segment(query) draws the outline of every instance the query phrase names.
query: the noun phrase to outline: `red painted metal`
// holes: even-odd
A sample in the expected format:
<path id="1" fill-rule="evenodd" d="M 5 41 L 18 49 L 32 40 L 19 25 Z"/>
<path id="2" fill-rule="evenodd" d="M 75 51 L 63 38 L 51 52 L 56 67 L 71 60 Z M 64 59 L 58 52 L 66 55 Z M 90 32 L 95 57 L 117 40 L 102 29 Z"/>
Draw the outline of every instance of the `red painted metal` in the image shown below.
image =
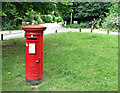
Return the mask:
<path id="1" fill-rule="evenodd" d="M 25 26 L 21 28 L 25 31 L 26 39 L 26 79 L 29 80 L 37 80 L 42 78 L 43 76 L 43 31 L 47 28 L 39 25 L 28 25 L 30 26 Z"/>

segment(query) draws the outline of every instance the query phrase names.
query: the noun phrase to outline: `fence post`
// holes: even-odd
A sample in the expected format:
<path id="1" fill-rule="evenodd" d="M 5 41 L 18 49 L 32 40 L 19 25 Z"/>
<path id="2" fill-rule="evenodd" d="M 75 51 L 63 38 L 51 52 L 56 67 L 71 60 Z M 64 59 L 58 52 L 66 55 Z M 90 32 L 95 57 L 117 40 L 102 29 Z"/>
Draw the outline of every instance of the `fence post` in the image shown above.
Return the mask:
<path id="1" fill-rule="evenodd" d="M 91 28 L 91 32 L 92 34 L 92 30 Z"/>
<path id="2" fill-rule="evenodd" d="M 57 30 L 54 32 L 57 33 Z"/>
<path id="3" fill-rule="evenodd" d="M 107 30 L 107 34 L 109 34 L 109 30 Z"/>
<path id="4" fill-rule="evenodd" d="M 81 29 L 79 29 L 79 32 L 81 32 Z"/>
<path id="5" fill-rule="evenodd" d="M 3 34 L 1 34 L 1 39 L 3 42 Z"/>

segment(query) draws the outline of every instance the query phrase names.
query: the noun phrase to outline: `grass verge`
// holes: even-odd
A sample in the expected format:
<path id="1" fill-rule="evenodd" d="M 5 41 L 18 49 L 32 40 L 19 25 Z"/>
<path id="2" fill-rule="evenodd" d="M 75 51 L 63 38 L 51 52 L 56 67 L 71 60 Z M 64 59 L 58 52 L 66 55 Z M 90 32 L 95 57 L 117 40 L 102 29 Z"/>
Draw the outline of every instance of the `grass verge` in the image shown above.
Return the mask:
<path id="1" fill-rule="evenodd" d="M 5 91 L 113 91 L 118 90 L 118 37 L 115 35 L 106 35 L 102 34 L 86 33 L 73 32 L 71 33 L 60 33 L 54 34 L 44 35 L 44 70 L 43 68 L 44 81 L 37 88 L 26 85 L 25 80 L 25 38 L 16 39 L 12 39 L 3 41 L 2 62 L 3 60 L 2 67 L 2 71 L 3 69 L 2 76 L 2 90 Z"/>
<path id="2" fill-rule="evenodd" d="M 91 29 L 93 28 L 88 28 L 88 23 L 84 23 L 80 24 L 71 24 L 64 26 L 65 25 L 60 25 L 66 28 L 70 28 L 81 29 Z M 115 32 L 120 32 L 118 28 L 118 30 L 112 29 L 106 29 L 102 27 L 103 28 L 99 28 L 99 25 L 98 24 L 96 25 L 98 30 L 103 31 L 110 30 L 108 31 Z"/>

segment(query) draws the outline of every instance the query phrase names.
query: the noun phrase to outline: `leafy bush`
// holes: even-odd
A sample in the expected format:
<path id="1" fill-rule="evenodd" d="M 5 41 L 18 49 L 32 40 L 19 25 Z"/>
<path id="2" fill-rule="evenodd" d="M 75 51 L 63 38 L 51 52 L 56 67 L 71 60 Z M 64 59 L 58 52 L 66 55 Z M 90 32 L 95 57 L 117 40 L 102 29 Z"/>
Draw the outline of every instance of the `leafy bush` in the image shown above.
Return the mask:
<path id="1" fill-rule="evenodd" d="M 42 20 L 40 15 L 38 14 L 35 15 L 35 20 L 39 23 L 37 24 L 42 24 L 43 22 L 43 20 Z"/>
<path id="2" fill-rule="evenodd" d="M 2 26 L 2 30 L 12 30 L 13 28 L 11 25 L 11 23 L 6 23 L 8 24 L 3 24 Z"/>
<path id="3" fill-rule="evenodd" d="M 26 12 L 28 13 L 24 13 L 27 15 L 25 16 L 24 17 L 25 21 L 29 21 L 28 22 L 32 23 L 32 21 L 33 21 L 36 14 L 37 13 L 33 10 L 29 11 Z"/>
<path id="4" fill-rule="evenodd" d="M 55 15 L 51 15 L 53 16 L 53 21 L 56 22 L 56 16 Z"/>
<path id="5" fill-rule="evenodd" d="M 79 24 L 71 24 L 66 26 L 68 29 L 68 27 L 73 28 L 88 28 L 88 23 L 90 22 L 82 22 Z"/>
<path id="6" fill-rule="evenodd" d="M 2 30 L 10 30 L 21 29 L 22 25 L 21 21 L 19 19 L 13 20 L 15 19 L 11 20 L 6 19 L 6 17 L 2 20 L 6 20 L 4 21 L 2 21 Z"/>
<path id="7" fill-rule="evenodd" d="M 88 23 L 90 22 L 81 22 L 80 24 L 80 28 L 88 28 Z"/>
<path id="8" fill-rule="evenodd" d="M 59 22 L 62 22 L 63 21 L 62 17 L 55 17 L 55 22 L 57 22 L 57 18 Z"/>
<path id="9" fill-rule="evenodd" d="M 113 31 L 117 31 L 115 30 L 119 31 L 120 29 L 119 30 L 118 19 L 118 11 L 119 13 L 118 3 L 112 3 L 112 5 L 109 12 L 111 13 L 109 15 L 107 14 L 108 15 L 104 21 L 103 26 L 104 29 L 108 29 Z"/>
<path id="10" fill-rule="evenodd" d="M 35 21 L 34 24 L 38 25 L 39 24 L 38 21 Z"/>
<path id="11" fill-rule="evenodd" d="M 51 14 L 53 18 L 53 22 L 57 22 L 57 18 L 59 22 L 62 22 L 63 20 L 59 13 L 55 11 L 54 10 Z"/>
<path id="12" fill-rule="evenodd" d="M 6 6 L 10 7 L 5 10 L 3 8 L 2 15 L 2 30 L 9 30 L 20 29 L 20 28 L 22 25 L 22 23 L 21 23 L 23 19 L 21 18 L 23 17 L 20 17 L 19 13 L 18 13 L 14 7 L 15 7 L 15 6 L 9 3 L 8 2 Z M 8 11 L 9 11 L 9 12 L 8 13 Z"/>
<path id="13" fill-rule="evenodd" d="M 25 13 L 26 15 L 24 18 L 25 22 L 29 22 L 31 25 L 33 20 L 38 21 L 33 24 L 42 24 L 43 23 L 43 19 L 42 21 L 40 14 L 37 14 L 35 11 L 31 10 L 32 11 L 27 11 L 29 12 Z"/>
<path id="14" fill-rule="evenodd" d="M 49 23 L 53 23 L 54 21 L 53 20 L 53 16 L 51 15 L 46 15 L 45 18 L 45 22 Z"/>

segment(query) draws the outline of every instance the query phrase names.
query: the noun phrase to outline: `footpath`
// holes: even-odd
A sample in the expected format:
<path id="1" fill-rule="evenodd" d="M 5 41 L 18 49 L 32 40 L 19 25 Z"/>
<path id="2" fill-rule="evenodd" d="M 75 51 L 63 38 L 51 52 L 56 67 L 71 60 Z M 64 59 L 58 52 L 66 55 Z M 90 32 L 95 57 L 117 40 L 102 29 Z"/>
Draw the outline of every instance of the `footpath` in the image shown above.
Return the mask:
<path id="1" fill-rule="evenodd" d="M 44 31 L 44 34 L 47 34 L 56 33 L 56 29 L 58 34 L 60 32 L 80 32 L 80 29 L 66 28 L 65 28 L 60 25 L 61 23 L 56 24 L 58 23 L 45 23 L 47 24 L 42 24 L 40 25 L 44 26 L 48 28 Z M 21 38 L 25 36 L 25 31 L 21 30 L 12 30 L 8 31 L 0 31 L 0 41 L 1 39 L 1 34 L 3 34 L 3 40 L 15 38 Z M 93 31 L 92 29 L 92 34 L 93 33 L 108 34 L 107 31 L 100 31 L 96 29 L 94 29 Z M 109 36 L 110 35 L 120 35 L 120 32 L 109 32 Z M 91 30 L 91 29 L 81 29 L 81 32 L 86 32 L 91 33 Z"/>

